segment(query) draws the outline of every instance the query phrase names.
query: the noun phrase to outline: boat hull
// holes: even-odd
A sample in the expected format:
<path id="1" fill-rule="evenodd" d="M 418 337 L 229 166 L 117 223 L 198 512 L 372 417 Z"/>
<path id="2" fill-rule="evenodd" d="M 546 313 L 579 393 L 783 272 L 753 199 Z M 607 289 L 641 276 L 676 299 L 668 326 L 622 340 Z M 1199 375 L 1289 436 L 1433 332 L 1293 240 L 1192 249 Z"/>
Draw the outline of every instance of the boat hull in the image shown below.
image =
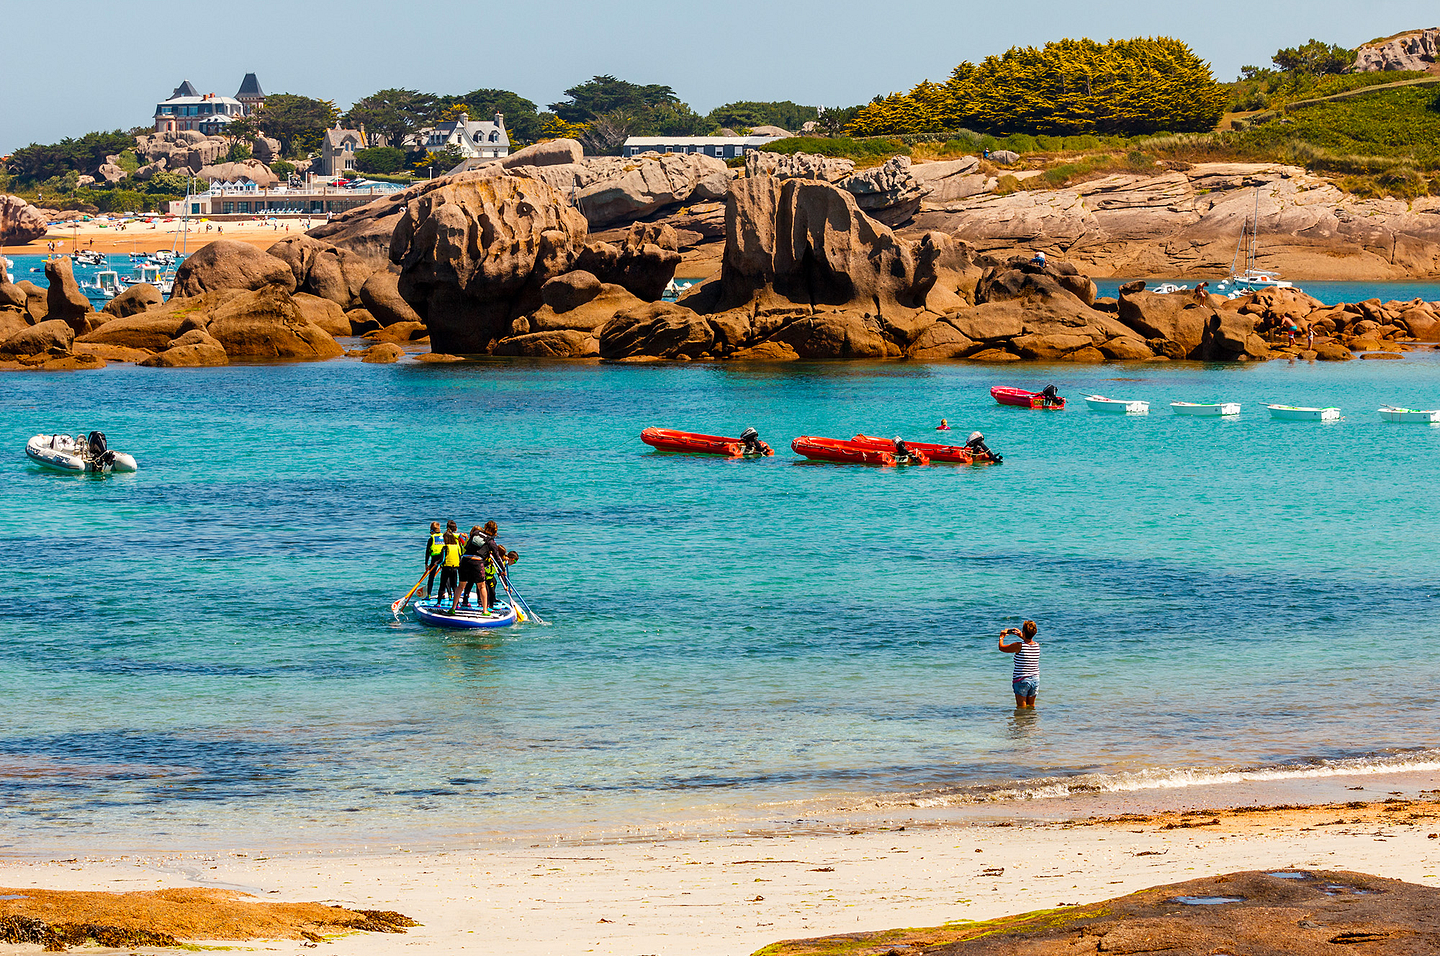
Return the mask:
<path id="1" fill-rule="evenodd" d="M 416 603 L 413 607 L 417 621 L 429 626 L 456 629 L 489 629 L 513 626 L 519 621 L 515 608 L 503 603 L 492 604 L 492 614 L 482 614 L 479 608 L 462 605 L 451 613 L 448 604 L 436 603 Z"/>
<path id="2" fill-rule="evenodd" d="M 996 386 L 990 390 L 992 397 L 1000 404 L 1010 406 L 1034 409 L 1053 410 L 1062 410 L 1065 406 L 1065 399 L 1057 398 L 1054 404 L 1046 404 L 1042 393 L 1032 392 L 1016 388 Z"/>
<path id="3" fill-rule="evenodd" d="M 970 450 L 964 446 L 955 446 L 930 443 L 905 441 L 906 446 L 921 453 L 932 463 L 979 464 L 997 464 L 992 453 L 976 458 Z M 852 439 L 852 443 L 876 450 L 893 452 L 893 440 L 858 434 Z"/>
<path id="4" fill-rule="evenodd" d="M 738 438 L 716 436 L 651 427 L 643 430 L 640 437 L 643 442 L 661 451 L 685 453 L 720 455 L 728 457 L 745 457 L 743 442 Z M 763 456 L 773 456 L 773 451 L 766 446 Z"/>
<path id="5" fill-rule="evenodd" d="M 1418 410 L 1394 408 L 1382 408 L 1378 410 L 1383 421 L 1398 423 L 1440 423 L 1440 409 L 1432 410 Z"/>
<path id="6" fill-rule="evenodd" d="M 1332 407 L 1326 408 L 1298 407 L 1271 405 L 1267 406 L 1272 419 L 1287 421 L 1333 421 L 1340 419 L 1340 409 Z"/>
<path id="7" fill-rule="evenodd" d="M 1178 415 L 1194 417 L 1219 417 L 1239 415 L 1241 408 L 1240 403 L 1197 404 L 1193 403 L 1176 402 L 1171 404 L 1172 411 Z"/>
<path id="8" fill-rule="evenodd" d="M 112 461 L 108 468 L 102 466 L 81 456 L 69 436 L 57 435 L 35 435 L 27 442 L 26 453 L 29 459 L 42 467 L 62 473 L 75 474 L 110 471 L 117 472 L 134 472 L 139 469 L 134 457 L 124 452 L 112 452 Z"/>
<path id="9" fill-rule="evenodd" d="M 1114 414 L 1148 414 L 1149 403 L 1144 401 L 1132 401 L 1108 399 L 1101 396 L 1086 396 L 1085 401 L 1090 410 L 1103 413 Z"/>
<path id="10" fill-rule="evenodd" d="M 851 441 L 811 436 L 800 436 L 791 443 L 792 450 L 810 460 L 840 463 L 875 465 L 889 467 L 899 464 L 927 464 L 926 460 L 914 461 L 900 460 L 894 455 L 892 442 L 889 450 L 873 448 Z"/>

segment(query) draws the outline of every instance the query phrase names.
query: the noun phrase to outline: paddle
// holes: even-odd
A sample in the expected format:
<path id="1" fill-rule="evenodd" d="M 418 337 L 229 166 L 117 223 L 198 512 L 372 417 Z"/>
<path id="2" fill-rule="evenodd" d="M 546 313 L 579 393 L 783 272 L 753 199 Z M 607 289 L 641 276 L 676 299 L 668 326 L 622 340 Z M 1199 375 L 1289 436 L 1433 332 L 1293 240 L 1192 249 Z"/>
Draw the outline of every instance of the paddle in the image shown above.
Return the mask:
<path id="1" fill-rule="evenodd" d="M 497 562 L 497 572 L 507 591 L 526 613 L 542 626 L 548 624 L 530 608 L 528 604 L 511 585 L 508 579 L 508 574 L 503 566 L 504 562 Z"/>
<path id="2" fill-rule="evenodd" d="M 434 568 L 428 567 L 420 578 L 404 597 L 392 603 L 391 607 L 392 615 L 398 616 L 401 609 L 408 603 L 410 599 L 432 572 Z"/>

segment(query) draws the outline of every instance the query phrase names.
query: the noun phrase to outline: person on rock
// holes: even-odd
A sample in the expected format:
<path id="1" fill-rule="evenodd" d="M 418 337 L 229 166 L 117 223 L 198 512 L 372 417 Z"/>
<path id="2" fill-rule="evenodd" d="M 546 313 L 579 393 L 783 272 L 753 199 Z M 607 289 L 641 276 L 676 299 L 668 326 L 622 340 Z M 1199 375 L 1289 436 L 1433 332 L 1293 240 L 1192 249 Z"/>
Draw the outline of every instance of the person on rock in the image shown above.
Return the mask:
<path id="1" fill-rule="evenodd" d="M 1037 251 L 1034 257 L 1030 261 L 1030 265 L 1040 268 L 1044 268 L 1046 265 L 1046 258 L 1043 251 Z"/>

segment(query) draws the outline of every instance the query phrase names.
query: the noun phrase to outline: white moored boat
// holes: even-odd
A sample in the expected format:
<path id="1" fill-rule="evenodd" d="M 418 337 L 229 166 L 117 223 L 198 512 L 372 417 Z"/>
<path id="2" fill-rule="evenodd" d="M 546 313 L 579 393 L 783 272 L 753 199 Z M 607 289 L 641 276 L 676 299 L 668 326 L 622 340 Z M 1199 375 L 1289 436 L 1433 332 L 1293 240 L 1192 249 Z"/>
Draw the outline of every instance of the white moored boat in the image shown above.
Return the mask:
<path id="1" fill-rule="evenodd" d="M 108 472 L 135 472 L 138 468 L 136 461 L 130 454 L 109 450 L 104 434 L 97 431 L 86 436 L 52 435 L 35 435 L 27 442 L 26 453 L 31 460 L 44 467 L 67 473 Z"/>
<path id="2" fill-rule="evenodd" d="M 1091 410 L 1117 414 L 1148 414 L 1149 402 L 1133 400 L 1115 400 L 1096 395 L 1085 396 L 1086 404 Z"/>
<path id="3" fill-rule="evenodd" d="M 1241 408 L 1240 402 L 1233 402 L 1202 404 L 1183 402 L 1172 402 L 1171 407 L 1173 412 L 1178 415 L 1201 417 L 1215 417 L 1239 415 Z"/>
<path id="4" fill-rule="evenodd" d="M 1272 419 L 1291 421 L 1332 421 L 1340 419 L 1340 409 L 1335 407 L 1320 408 L 1316 407 L 1300 407 L 1284 405 L 1267 405 Z"/>
<path id="5" fill-rule="evenodd" d="M 1385 406 L 1379 409 L 1382 420 L 1387 422 L 1408 423 L 1440 423 L 1440 409 L 1432 410 L 1417 410 Z"/>

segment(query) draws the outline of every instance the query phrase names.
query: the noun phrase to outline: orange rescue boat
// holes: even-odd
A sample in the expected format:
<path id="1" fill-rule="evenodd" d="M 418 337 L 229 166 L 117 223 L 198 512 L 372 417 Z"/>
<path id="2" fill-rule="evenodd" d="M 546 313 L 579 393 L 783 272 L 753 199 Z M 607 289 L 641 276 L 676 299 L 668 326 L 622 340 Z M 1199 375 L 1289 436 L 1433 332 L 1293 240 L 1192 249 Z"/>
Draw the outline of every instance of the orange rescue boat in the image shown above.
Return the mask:
<path id="1" fill-rule="evenodd" d="M 994 463 L 998 461 L 997 457 L 987 449 L 984 454 L 977 456 L 967 447 L 929 443 L 905 441 L 906 447 L 919 453 L 932 462 L 968 464 L 979 464 Z M 868 448 L 893 450 L 894 446 L 893 440 L 880 437 L 857 434 L 853 439 L 854 443 Z"/>
<path id="2" fill-rule="evenodd" d="M 643 442 L 659 450 L 673 452 L 722 455 L 728 457 L 742 457 L 746 455 L 744 442 L 741 438 L 707 435 L 653 427 L 643 429 L 640 437 Z M 753 457 L 773 456 L 773 450 L 766 443 L 756 441 L 760 451 Z"/>
<path id="3" fill-rule="evenodd" d="M 852 441 L 812 436 L 801 436 L 792 441 L 792 449 L 797 453 L 811 460 L 891 466 L 911 464 L 924 465 L 929 463 L 927 458 L 918 451 L 908 457 L 896 456 L 893 442 L 885 442 L 885 448 L 878 448 Z"/>

